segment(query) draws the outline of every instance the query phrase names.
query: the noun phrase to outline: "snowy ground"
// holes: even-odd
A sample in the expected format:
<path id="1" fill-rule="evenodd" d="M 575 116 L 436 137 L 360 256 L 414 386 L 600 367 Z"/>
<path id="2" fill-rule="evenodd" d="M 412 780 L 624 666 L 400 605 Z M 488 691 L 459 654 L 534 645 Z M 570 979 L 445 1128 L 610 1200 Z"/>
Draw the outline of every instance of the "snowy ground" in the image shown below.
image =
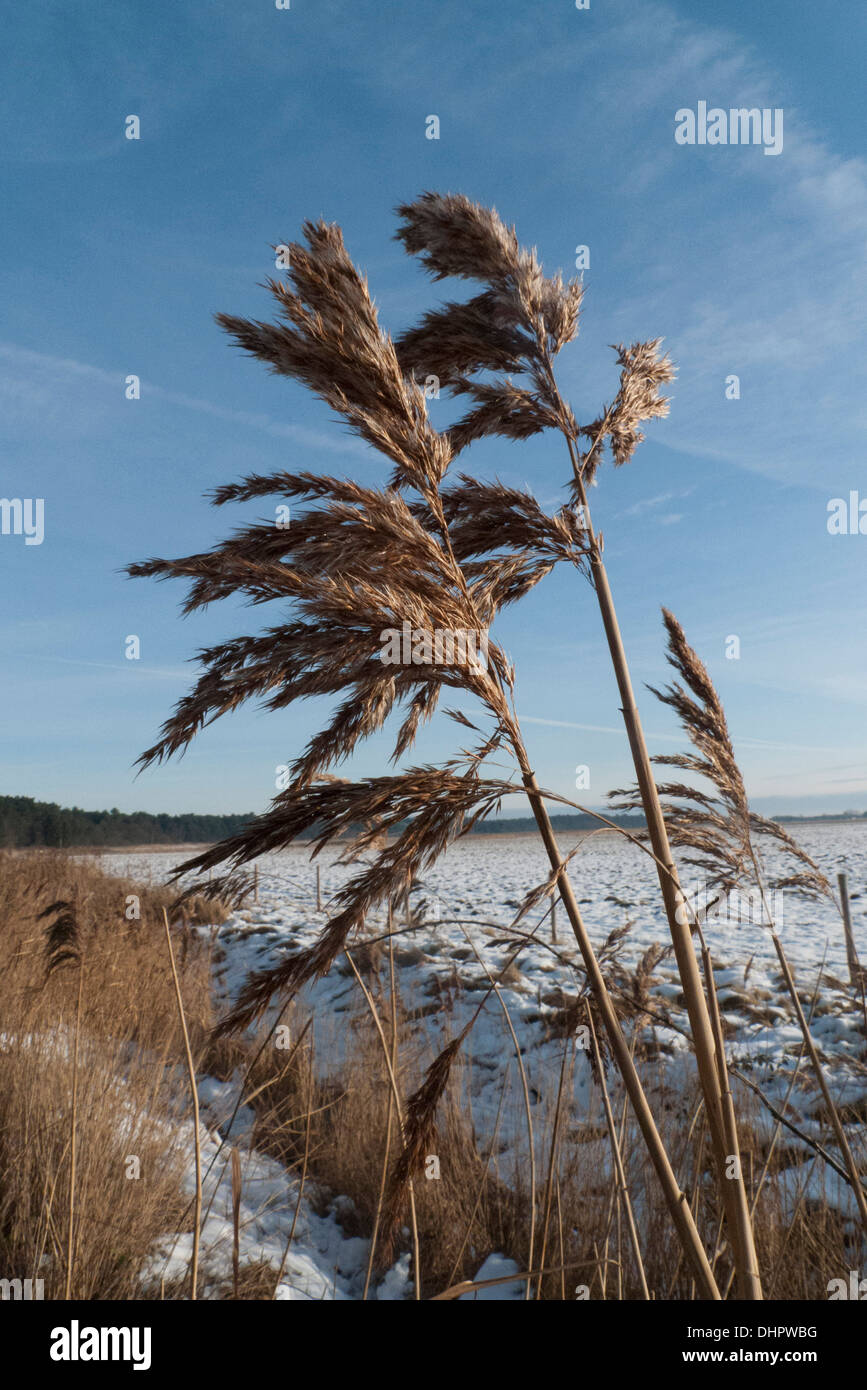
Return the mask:
<path id="1" fill-rule="evenodd" d="M 424 925 L 401 937 L 397 957 L 402 998 L 422 1005 L 419 1027 L 441 1042 L 443 1019 L 452 1036 L 476 1007 L 489 982 L 461 928 L 465 926 L 491 975 L 502 970 L 513 950 L 501 939 L 526 893 L 546 877 L 546 859 L 535 836 L 473 836 L 453 847 L 426 876 L 412 903 L 427 910 Z M 710 921 L 706 935 L 713 954 L 730 1058 L 776 1102 L 783 1101 L 801 1040 L 768 933 L 747 909 L 739 921 Z M 867 1101 L 863 1015 L 849 987 L 842 924 L 834 908 L 787 891 L 778 903 L 780 933 L 801 991 L 809 997 L 822 976 L 812 1031 L 825 1059 L 834 1097 L 862 1107 Z M 316 869 L 305 846 L 297 846 L 260 860 L 258 898 L 218 929 L 218 941 L 225 953 L 216 985 L 230 1000 L 250 969 L 261 969 L 315 938 L 328 916 L 316 911 Z M 612 930 L 630 924 L 618 960 L 632 970 L 649 945 L 669 942 L 652 861 L 617 835 L 606 833 L 586 836 L 569 872 L 594 943 L 599 948 Z M 548 920 L 509 972 L 500 989 L 519 1038 L 532 1092 L 548 1093 L 562 1054 L 562 1041 L 549 1033 L 564 994 L 575 996 L 579 957 L 561 909 L 554 951 Z M 302 1201 L 280 1296 L 288 1298 L 357 1298 L 363 1283 L 367 1243 L 344 1237 L 338 1201 L 323 1218 Z M 298 1193 L 277 1165 L 253 1153 L 249 1186 L 245 1180 L 244 1259 L 262 1259 L 279 1268 Z M 867 824 L 834 823 L 799 826 L 797 837 L 835 885 L 838 871 L 848 872 L 856 947 L 867 964 Z M 470 1079 L 474 1122 L 481 1142 L 493 1132 L 494 1116 L 514 1054 L 502 1009 L 493 997 L 472 1034 Z M 230 1187 L 225 1148 L 212 1172 L 220 1178 L 204 1234 L 216 1280 L 225 1279 L 226 1252 L 231 1250 Z M 354 977 L 338 967 L 307 990 L 304 1001 L 329 1019 L 360 1003 Z M 182 856 L 160 852 L 103 856 L 105 869 L 142 881 L 161 882 Z M 658 966 L 650 998 L 677 1025 L 686 1021 L 671 957 Z M 238 1092 L 206 1077 L 201 1087 L 214 1147 Z M 818 1101 L 804 1062 L 791 1099 L 800 1124 L 819 1132 Z M 653 1034 L 673 1080 L 687 1061 L 686 1043 L 675 1028 L 653 1024 Z M 323 902 L 355 871 L 320 855 Z M 399 1262 L 376 1293 L 379 1298 L 405 1297 L 410 1288 L 405 1262 Z M 577 1109 L 590 1104 L 591 1083 L 586 1059 L 579 1056 L 574 1081 Z M 340 1069 L 340 1032 L 334 1030 L 330 1054 L 318 1061 L 336 1075 Z M 170 1259 L 171 1276 L 185 1267 L 190 1253 L 182 1238 Z M 545 910 L 537 906 L 520 925 L 531 932 Z M 842 1209 L 848 1206 L 848 1192 L 842 1184 L 834 1192 Z M 490 1295 L 512 1297 L 516 1286 L 500 1285 Z M 686 890 L 700 888 L 699 879 L 681 872 Z M 500 1149 L 517 1141 L 505 1126 Z M 371 933 L 386 929 L 384 919 L 368 923 Z M 243 1113 L 232 1129 L 233 1141 L 245 1124 Z M 570 851 L 577 837 L 563 837 L 561 848 Z M 436 999 L 444 1008 L 423 1010 Z"/>

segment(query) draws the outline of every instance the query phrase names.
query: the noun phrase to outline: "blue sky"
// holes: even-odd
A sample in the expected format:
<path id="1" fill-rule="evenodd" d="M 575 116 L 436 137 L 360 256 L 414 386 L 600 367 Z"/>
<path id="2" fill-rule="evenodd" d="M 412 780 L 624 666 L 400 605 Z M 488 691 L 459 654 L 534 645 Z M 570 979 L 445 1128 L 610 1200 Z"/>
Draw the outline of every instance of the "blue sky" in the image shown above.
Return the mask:
<path id="1" fill-rule="evenodd" d="M 669 420 L 655 424 L 629 467 L 603 471 L 591 498 L 637 686 L 666 679 L 659 605 L 674 609 L 720 688 L 749 788 L 759 808 L 783 813 L 867 808 L 865 536 L 827 534 L 828 500 L 867 490 L 864 308 L 867 273 L 867 171 L 862 70 L 867 14 L 852 0 L 833 7 L 594 0 L 585 12 L 564 0 L 377 4 L 367 0 L 294 0 L 286 12 L 267 1 L 117 0 L 76 7 L 49 1 L 7 15 L 0 125 L 4 217 L 0 223 L 0 496 L 45 499 L 44 543 L 1 534 L 2 791 L 93 808 L 232 811 L 263 809 L 274 789 L 274 769 L 299 751 L 323 714 L 313 703 L 277 716 L 246 710 L 208 729 L 184 759 L 135 778 L 133 764 L 189 682 L 195 648 L 248 629 L 251 613 L 227 605 L 181 621 L 181 587 L 126 580 L 119 570 L 132 559 L 198 551 L 262 508 L 211 509 L 202 493 L 252 469 L 309 468 L 383 482 L 384 467 L 301 388 L 237 354 L 211 320 L 217 310 L 265 317 L 273 244 L 296 238 L 305 217 L 340 221 L 351 253 L 368 275 L 386 328 L 398 333 L 455 286 L 432 286 L 394 240 L 394 206 L 431 187 L 494 204 L 552 270 L 572 271 L 578 244 L 591 247 L 581 336 L 560 355 L 560 378 L 579 418 L 591 418 L 617 383 L 610 343 L 662 335 L 679 368 Z M 585 581 L 563 570 L 545 582 L 495 627 L 518 666 L 519 707 L 540 781 L 569 795 L 578 763 L 591 767 L 591 804 L 631 777 L 594 596 Z M 678 146 L 674 112 L 699 103 L 784 110 L 784 151 L 776 158 L 753 146 Z M 560 440 L 545 435 L 524 444 L 482 442 L 463 457 L 472 472 L 529 487 L 545 505 L 559 506 L 569 471 Z M 681 742 L 669 716 L 646 694 L 639 699 L 653 752 L 671 752 Z M 443 719 L 423 734 L 416 757 L 440 757 L 454 745 L 456 726 Z M 352 764 L 360 774 L 384 771 L 386 745 L 373 741 Z M 124 659 L 125 636 L 140 635 L 142 660 Z M 129 373 L 142 378 L 141 400 L 123 397 Z M 124 138 L 127 115 L 140 117 L 141 139 Z M 425 139 L 427 115 L 440 116 L 440 140 Z M 728 635 L 741 638 L 740 660 L 724 658 Z M 740 377 L 740 400 L 725 399 L 728 375 Z M 454 408 L 433 402 L 434 423 L 446 424 Z"/>

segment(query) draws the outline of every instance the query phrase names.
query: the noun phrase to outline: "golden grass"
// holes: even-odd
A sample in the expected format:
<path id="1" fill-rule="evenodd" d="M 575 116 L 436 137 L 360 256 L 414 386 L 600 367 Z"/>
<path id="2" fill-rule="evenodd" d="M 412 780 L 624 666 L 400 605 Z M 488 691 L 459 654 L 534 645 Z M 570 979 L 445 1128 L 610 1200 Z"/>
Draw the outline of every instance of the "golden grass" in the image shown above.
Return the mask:
<path id="1" fill-rule="evenodd" d="M 44 1278 L 46 1298 L 64 1296 L 68 1251 L 72 1298 L 127 1298 L 139 1296 L 138 1273 L 152 1240 L 178 1223 L 186 1205 L 180 1179 L 188 1157 L 181 1148 L 176 1121 L 188 1112 L 179 1065 L 185 1056 L 160 912 L 170 896 L 103 875 L 92 863 L 52 852 L 0 856 L 0 1016 L 4 1021 L 0 1052 L 0 1266 L 5 1277 Z M 212 1022 L 207 949 L 187 929 L 175 932 L 180 986 L 196 1049 L 200 1052 Z M 60 900 L 73 904 L 81 966 L 68 962 L 46 977 L 44 909 Z M 74 1194 L 71 1190 L 70 1126 L 74 1089 L 76 1105 Z M 125 918 L 132 894 L 140 900 L 139 920 Z"/>

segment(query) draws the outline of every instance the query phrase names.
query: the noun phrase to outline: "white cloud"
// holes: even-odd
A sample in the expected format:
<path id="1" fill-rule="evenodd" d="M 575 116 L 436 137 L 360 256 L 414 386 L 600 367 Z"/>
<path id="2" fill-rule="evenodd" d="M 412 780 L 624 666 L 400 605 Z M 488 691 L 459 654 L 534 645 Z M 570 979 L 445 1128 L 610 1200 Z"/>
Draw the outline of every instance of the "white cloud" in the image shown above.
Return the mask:
<path id="1" fill-rule="evenodd" d="M 6 432 L 29 433 L 36 421 L 42 434 L 55 425 L 67 435 L 72 431 L 83 435 L 104 424 L 107 403 L 124 409 L 124 372 L 113 372 L 75 360 L 32 351 L 13 343 L 0 342 L 0 408 Z M 169 389 L 142 378 L 141 396 L 275 437 L 289 439 L 308 447 L 342 454 L 351 453 L 370 458 L 372 453 L 362 442 L 338 431 L 332 434 L 276 420 L 264 413 L 239 410 Z"/>

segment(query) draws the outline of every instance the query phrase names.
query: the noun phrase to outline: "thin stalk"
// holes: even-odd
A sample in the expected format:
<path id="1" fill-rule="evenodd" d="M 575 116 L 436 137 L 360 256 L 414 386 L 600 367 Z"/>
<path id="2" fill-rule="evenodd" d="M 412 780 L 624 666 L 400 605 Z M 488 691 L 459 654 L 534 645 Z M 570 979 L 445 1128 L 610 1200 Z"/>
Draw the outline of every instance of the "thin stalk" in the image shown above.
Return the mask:
<path id="1" fill-rule="evenodd" d="M 310 1067 L 308 1075 L 308 1098 L 305 1133 L 305 1144 L 302 1168 L 292 1222 L 271 1298 L 276 1298 L 277 1290 L 282 1280 L 294 1237 L 306 1181 L 310 1148 L 313 1089 L 314 1069 L 313 1040 L 311 1040 L 311 1048 Z"/>
<path id="2" fill-rule="evenodd" d="M 367 1300 L 372 1273 L 379 1230 L 384 1203 L 391 1146 L 391 1139 L 394 1110 L 394 1095 L 389 1087 L 387 1107 L 386 1131 L 377 1204 L 370 1244 L 362 1301 Z M 387 922 L 389 930 L 389 955 L 392 1070 L 396 1064 L 397 1025 L 393 938 L 391 934 L 393 926 L 393 903 L 389 900 L 387 912 Z"/>
<path id="3" fill-rule="evenodd" d="M 460 927 L 479 964 L 489 979 L 492 989 L 503 1012 L 512 1040 L 518 1065 L 523 1094 L 528 1137 L 530 1169 L 530 1224 L 528 1265 L 532 1270 L 535 1245 L 536 1194 L 536 1177 L 535 1146 L 529 1088 L 519 1042 L 507 1007 L 501 992 L 468 932 Z M 530 1300 L 531 1288 L 529 1278 L 525 1287 L 525 1300 Z"/>
<path id="4" fill-rule="evenodd" d="M 364 996 L 379 1037 L 384 1056 L 385 1064 L 394 1099 L 398 1122 L 402 1138 L 405 1134 L 402 1107 L 396 1076 L 396 1067 L 392 1061 L 379 1015 L 372 997 L 363 980 L 348 950 L 344 953 Z M 410 1178 L 408 1189 L 411 1217 L 411 1226 L 413 1245 L 414 1282 L 415 1298 L 418 1302 L 421 1298 L 420 1261 L 420 1252 L 416 1208 L 413 1184 Z"/>
<path id="5" fill-rule="evenodd" d="M 815 1075 L 829 1113 L 830 1121 L 839 1145 L 856 1199 L 863 1227 L 867 1230 L 867 1196 L 836 1105 L 832 1097 L 816 1047 L 801 1004 L 793 974 L 768 903 L 763 878 L 752 843 L 748 842 L 756 879 L 760 891 L 763 909 L 782 973 L 811 1062 Z"/>
<path id="6" fill-rule="evenodd" d="M 77 1125 L 79 1060 L 80 1027 L 81 1021 L 83 984 L 83 964 L 79 961 L 75 1033 L 73 1049 L 73 1063 L 72 1096 L 70 1126 L 70 1174 L 65 1288 L 64 1297 L 67 1301 L 71 1299 L 74 1256 L 74 1226 L 77 1150 L 76 1145 Z"/>
<path id="7" fill-rule="evenodd" d="M 851 1186 L 852 1180 L 846 1169 L 825 1147 L 796 1125 L 774 1104 L 746 1074 L 733 1067 L 733 1074 L 754 1093 L 762 1104 L 777 1121 L 800 1140 L 845 1182 Z M 787 1104 L 789 1092 L 783 1105 Z M 799 1063 L 803 1053 L 799 1053 Z"/>
<path id="8" fill-rule="evenodd" d="M 559 1247 L 560 1263 L 561 1300 L 566 1301 L 566 1290 L 565 1283 L 563 1218 L 562 1211 L 560 1177 L 556 1174 L 556 1191 Z"/>
<path id="9" fill-rule="evenodd" d="M 516 717 L 509 713 L 503 701 L 498 713 L 521 771 L 523 784 L 557 882 L 558 890 L 577 941 L 615 1057 L 676 1228 L 693 1265 L 705 1297 L 717 1300 L 721 1298 L 703 1244 L 657 1129 L 629 1049 L 624 1038 L 566 870 L 538 782 L 530 766 Z M 710 1026 L 689 932 L 685 928 L 686 942 L 679 945 L 686 959 L 681 973 L 687 998 L 691 991 L 684 972 L 690 962 L 699 1004 L 704 1013 L 710 1061 L 709 1104 L 718 1116 L 719 1100 L 716 1090 L 716 1063 Z M 443 540 L 456 584 L 472 609 L 476 610 L 464 574 L 455 557 L 439 493 L 435 487 L 424 493 Z M 665 857 L 665 874 L 660 864 L 660 875 L 674 908 L 676 876 L 666 836 L 660 847 Z M 502 695 L 500 687 L 492 680 L 493 711 Z M 583 488 L 571 441 L 567 436 L 579 487 Z M 645 748 L 644 753 L 648 776 L 656 793 Z M 660 823 L 663 817 L 657 795 L 656 802 Z M 629 680 L 623 653 L 622 662 L 627 684 Z M 670 880 L 667 870 L 670 865 L 675 877 Z M 594 547 L 599 558 L 600 553 L 594 537 Z M 677 890 L 678 905 L 683 895 Z M 694 1038 L 697 1051 L 700 1039 Z M 614 618 L 614 630 L 619 635 Z"/>
<path id="10" fill-rule="evenodd" d="M 767 1176 L 776 1147 L 777 1141 L 782 1131 L 782 1122 L 778 1119 L 775 1128 L 764 1162 L 762 1172 L 755 1188 L 751 1206 L 751 1215 L 754 1220 L 759 1200 Z M 802 1043 L 783 1103 L 784 1108 L 788 1107 L 789 1102 L 796 1080 L 805 1049 Z M 732 1270 L 723 1296 L 727 1297 L 734 1279 L 734 1270 Z"/>
<path id="11" fill-rule="evenodd" d="M 720 1294 L 698 1231 L 658 1131 L 628 1046 L 624 1037 L 561 856 L 552 825 L 535 777 L 525 761 L 522 769 L 525 788 L 552 868 L 558 878 L 559 893 L 577 941 L 613 1053 L 679 1237 L 695 1272 L 704 1297 L 718 1301 Z"/>
<path id="12" fill-rule="evenodd" d="M 836 1105 L 832 1097 L 818 1053 L 805 1017 L 792 973 L 780 939 L 774 929 L 772 938 L 784 978 L 810 1058 L 814 1072 L 827 1107 L 830 1121 L 842 1154 L 859 1210 L 862 1225 L 867 1229 L 867 1195 Z"/>
<path id="13" fill-rule="evenodd" d="M 503 1105 L 506 1093 L 509 1072 L 508 1067 L 504 1074 L 503 1086 L 501 1090 L 492 1138 L 484 1164 L 474 1205 L 467 1226 L 464 1237 L 453 1265 L 449 1277 L 449 1286 L 454 1281 L 464 1252 L 472 1234 L 473 1224 L 482 1202 L 485 1188 L 488 1178 L 488 1169 L 497 1144 Z M 561 1247 L 561 1263 L 563 1257 Z"/>
<path id="14" fill-rule="evenodd" d="M 853 986 L 857 987 L 858 964 L 852 928 L 847 875 L 844 871 L 836 874 L 840 898 L 840 911 L 843 924 L 846 948 L 847 964 L 849 970 L 850 982 Z"/>
<path id="15" fill-rule="evenodd" d="M 590 559 L 591 573 L 621 700 L 621 707 L 652 847 L 657 862 L 658 875 L 679 973 L 681 978 L 713 1144 L 720 1174 L 725 1173 L 726 1147 L 715 1040 L 689 927 L 679 910 L 683 897 L 671 850 L 661 804 L 633 690 L 627 659 L 599 542 L 593 528 L 586 491 L 572 437 L 564 427 L 563 432 L 569 450 L 578 500 L 582 508 Z M 721 1192 L 730 1226 L 737 1234 L 734 1243 L 740 1251 L 739 1288 L 742 1298 L 755 1300 L 762 1298 L 751 1223 L 743 1217 L 749 1206 L 734 1190 L 737 1185 L 744 1186 L 742 1177 L 729 1181 L 721 1177 Z M 553 391 L 562 403 L 549 362 L 549 374 Z"/>
<path id="16" fill-rule="evenodd" d="M 587 1006 L 586 1011 L 588 1020 L 595 1061 L 609 1134 L 618 1190 L 618 1196 L 622 1194 L 630 1240 L 632 1244 L 643 1298 L 650 1301 L 650 1293 L 648 1288 L 634 1216 L 628 1188 L 616 1126 L 604 1073 L 604 1068 L 591 1010 Z M 618 1247 L 621 1242 L 618 1229 Z"/>
<path id="17" fill-rule="evenodd" d="M 738 1220 L 730 1226 L 736 1270 L 740 1279 L 742 1269 L 760 1285 L 757 1256 L 753 1240 L 743 1247 L 744 1232 L 752 1233 L 752 1216 L 743 1179 L 735 1107 L 726 1062 L 723 1032 L 710 952 L 702 936 L 701 945 L 707 992 L 716 1044 L 723 1121 L 727 1148 L 726 1164 L 734 1164 L 734 1175 L 730 1178 L 726 1167 L 719 1175 L 720 1184 L 732 1183 L 734 1201 L 738 1204 Z"/>
<path id="18" fill-rule="evenodd" d="M 762 1170 L 758 1181 L 754 1188 L 750 1211 L 754 1221 L 760 1197 L 782 1129 L 782 1121 L 778 1119 L 765 1157 Z M 783 1103 L 783 1111 L 787 1108 L 796 1082 L 805 1051 L 805 1046 L 802 1040 L 801 1048 L 795 1063 Z M 818 998 L 822 973 L 824 968 L 827 951 L 826 947 L 814 989 L 808 1023 L 812 1022 L 813 1015 Z M 734 1278 L 734 1272 L 732 1270 L 723 1297 L 727 1296 Z"/>
<path id="19" fill-rule="evenodd" d="M 701 1167 L 704 1151 L 705 1137 L 707 1133 L 706 1117 L 705 1116 L 698 1138 L 698 1147 L 693 1152 L 693 1195 L 691 1201 L 691 1207 L 694 1217 L 697 1216 L 699 1203 Z M 700 1100 L 684 1142 L 682 1160 L 685 1163 L 696 1124 L 699 1118 L 704 1116 L 704 1101 Z M 683 1261 L 683 1251 L 680 1250 L 667 1294 L 667 1299 L 671 1301 Z M 716 1252 L 714 1258 L 714 1267 L 716 1260 Z"/>
<path id="20" fill-rule="evenodd" d="M 846 872 L 839 872 L 837 877 L 840 899 L 840 911 L 844 929 L 848 970 L 852 987 L 863 995 L 863 986 L 862 971 L 858 957 L 853 934 L 848 886 L 848 877 Z"/>
<path id="21" fill-rule="evenodd" d="M 594 1239 L 593 1244 L 593 1248 L 596 1261 L 595 1265 L 593 1278 L 599 1277 L 602 1301 L 605 1300 L 606 1289 L 607 1267 L 606 1263 L 599 1254 L 597 1243 Z M 591 1279 L 591 1290 L 593 1281 Z"/>
<path id="22" fill-rule="evenodd" d="M 544 1270 L 546 1254 L 553 1184 L 555 1175 L 555 1168 L 558 1152 L 560 1122 L 562 1111 L 564 1084 L 570 1046 L 574 1038 L 570 1035 L 565 1042 L 561 1062 L 551 1139 L 546 1183 L 542 1245 L 539 1263 Z M 540 1301 L 542 1290 L 542 1275 L 540 1274 L 536 1289 L 536 1300 Z"/>
<path id="23" fill-rule="evenodd" d="M 231 1152 L 232 1213 L 233 1221 L 233 1242 L 232 1259 L 233 1281 L 233 1296 L 236 1301 L 239 1297 L 240 1243 L 240 1216 L 242 1181 L 241 1175 L 240 1152 L 234 1145 Z"/>
<path id="24" fill-rule="evenodd" d="M 190 1087 L 194 1129 L 195 1177 L 196 1188 L 194 1210 L 193 1243 L 190 1270 L 191 1300 L 197 1300 L 197 1288 L 202 1200 L 201 1143 L 200 1136 L 199 1105 L 195 1071 L 179 980 L 174 958 L 167 912 L 163 907 L 163 912 L 168 952 L 185 1050 Z"/>

